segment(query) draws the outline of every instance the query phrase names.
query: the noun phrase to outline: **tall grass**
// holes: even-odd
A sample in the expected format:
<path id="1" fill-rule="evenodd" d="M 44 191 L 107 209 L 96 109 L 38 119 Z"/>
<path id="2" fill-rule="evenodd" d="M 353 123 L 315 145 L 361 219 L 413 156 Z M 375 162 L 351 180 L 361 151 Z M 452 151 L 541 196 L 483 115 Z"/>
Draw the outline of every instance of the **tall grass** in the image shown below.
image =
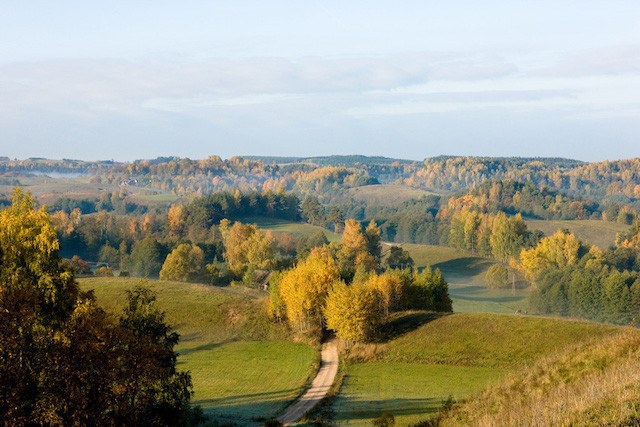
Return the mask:
<path id="1" fill-rule="evenodd" d="M 640 331 L 628 329 L 612 337 L 605 337 L 594 343 L 572 346 L 553 356 L 544 357 L 530 367 L 508 376 L 503 382 L 486 390 L 446 416 L 440 423 L 445 426 L 457 425 L 492 426 L 500 425 L 521 426 L 563 426 L 640 425 Z"/>

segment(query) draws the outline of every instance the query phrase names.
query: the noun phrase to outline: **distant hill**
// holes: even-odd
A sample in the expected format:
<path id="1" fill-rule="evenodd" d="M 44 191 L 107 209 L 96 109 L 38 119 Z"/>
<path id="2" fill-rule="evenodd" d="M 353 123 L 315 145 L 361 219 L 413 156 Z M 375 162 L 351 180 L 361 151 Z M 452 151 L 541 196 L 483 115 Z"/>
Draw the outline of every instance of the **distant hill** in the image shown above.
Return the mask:
<path id="1" fill-rule="evenodd" d="M 239 156 L 245 159 L 261 161 L 266 164 L 280 164 L 303 163 L 312 163 L 321 166 L 344 166 L 367 165 L 389 165 L 394 163 L 407 164 L 413 164 L 419 162 L 412 160 L 391 158 L 380 156 L 350 155 L 334 155 L 330 156 L 306 157 L 290 157 L 268 156 Z"/>

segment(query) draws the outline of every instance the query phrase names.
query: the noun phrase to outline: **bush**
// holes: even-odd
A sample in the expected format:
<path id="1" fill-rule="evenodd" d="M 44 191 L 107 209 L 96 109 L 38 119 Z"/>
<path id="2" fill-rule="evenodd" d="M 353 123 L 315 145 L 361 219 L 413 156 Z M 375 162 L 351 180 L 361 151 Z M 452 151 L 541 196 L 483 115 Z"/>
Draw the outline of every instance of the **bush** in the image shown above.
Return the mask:
<path id="1" fill-rule="evenodd" d="M 485 281 L 488 287 L 493 288 L 499 288 L 508 287 L 509 283 L 508 270 L 502 263 L 498 263 L 491 266 L 487 271 L 485 275 Z"/>
<path id="2" fill-rule="evenodd" d="M 103 266 L 95 270 L 95 275 L 101 277 L 112 277 L 114 276 L 113 269 L 109 267 L 105 266 Z"/>

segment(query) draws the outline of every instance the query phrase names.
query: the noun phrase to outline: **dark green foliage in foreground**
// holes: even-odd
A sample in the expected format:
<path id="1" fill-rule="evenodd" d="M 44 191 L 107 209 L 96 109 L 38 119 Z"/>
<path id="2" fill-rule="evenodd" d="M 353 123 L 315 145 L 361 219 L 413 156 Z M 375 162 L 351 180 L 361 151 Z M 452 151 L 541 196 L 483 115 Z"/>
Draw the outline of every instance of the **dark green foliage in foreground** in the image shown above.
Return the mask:
<path id="1" fill-rule="evenodd" d="M 179 336 L 171 331 L 164 321 L 164 316 L 155 306 L 155 297 L 147 290 L 140 288 L 129 293 L 128 305 L 120 319 L 108 315 L 97 306 L 92 295 L 80 293 L 72 272 L 61 266 L 56 235 L 45 210 L 35 211 L 31 197 L 16 190 L 12 207 L 0 212 L 0 423 L 4 425 L 150 425 L 169 426 L 186 424 L 190 411 L 191 380 L 189 374 L 176 371 L 176 354 L 173 350 Z"/>

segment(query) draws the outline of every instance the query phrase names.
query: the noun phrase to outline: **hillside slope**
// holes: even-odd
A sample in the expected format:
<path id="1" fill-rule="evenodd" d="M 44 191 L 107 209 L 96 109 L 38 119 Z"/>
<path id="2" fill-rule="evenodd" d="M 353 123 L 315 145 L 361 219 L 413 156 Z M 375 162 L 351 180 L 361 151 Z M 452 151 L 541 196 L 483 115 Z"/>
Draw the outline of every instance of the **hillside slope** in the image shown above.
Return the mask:
<path id="1" fill-rule="evenodd" d="M 491 387 L 446 415 L 441 421 L 442 426 L 480 426 L 513 425 L 527 426 L 540 425 L 567 426 L 640 425 L 640 331 L 629 329 L 617 335 L 603 338 L 596 343 L 574 345 L 558 355 L 545 357 L 529 368 L 512 374 L 498 385 Z"/>

